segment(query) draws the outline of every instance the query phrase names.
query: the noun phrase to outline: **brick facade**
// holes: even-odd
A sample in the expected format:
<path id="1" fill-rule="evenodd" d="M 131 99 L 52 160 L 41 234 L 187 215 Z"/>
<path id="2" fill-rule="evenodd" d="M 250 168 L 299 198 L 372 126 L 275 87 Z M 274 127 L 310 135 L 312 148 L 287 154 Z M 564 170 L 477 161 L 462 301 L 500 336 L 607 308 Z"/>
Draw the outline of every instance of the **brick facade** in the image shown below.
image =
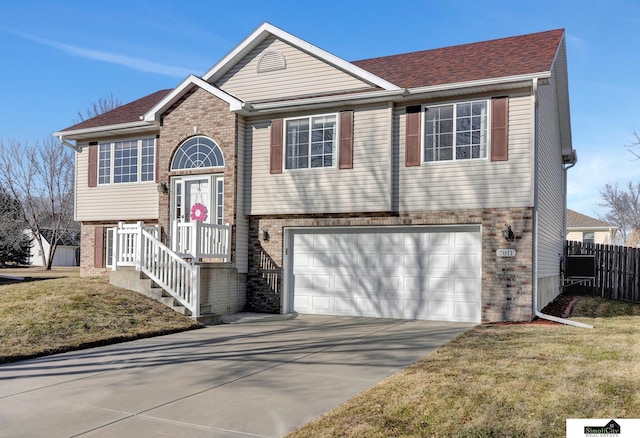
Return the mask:
<path id="1" fill-rule="evenodd" d="M 285 227 L 383 226 L 438 225 L 481 225 L 482 233 L 482 321 L 527 321 L 533 319 L 532 310 L 533 272 L 531 263 L 533 250 L 533 210 L 529 208 L 513 208 L 401 213 L 395 216 L 380 214 L 316 216 L 300 215 L 251 217 L 249 233 L 249 272 L 247 282 L 247 305 L 251 310 L 276 313 L 280 312 L 282 295 L 283 240 Z M 512 258 L 500 258 L 496 256 L 496 249 L 516 248 L 517 256 Z M 506 241 L 502 236 L 505 223 L 510 223 L 516 236 L 513 242 Z M 269 241 L 263 240 L 260 235 L 263 228 L 269 231 Z M 272 271 L 280 271 L 277 280 L 273 280 Z"/>
<path id="2" fill-rule="evenodd" d="M 237 130 L 236 115 L 230 112 L 228 103 L 197 87 L 195 90 L 187 93 L 163 115 L 160 131 L 158 153 L 159 177 L 160 181 L 166 182 L 171 190 L 170 181 L 171 176 L 219 173 L 224 173 L 224 190 L 223 223 L 231 223 L 233 231 L 236 222 L 235 213 L 237 162 Z M 185 141 L 196 135 L 202 135 L 210 138 L 219 146 L 222 152 L 225 164 L 224 169 L 190 170 L 186 171 L 170 172 L 170 163 L 178 147 Z M 159 221 L 163 230 L 163 236 L 166 240 L 166 233 L 170 224 L 170 206 L 171 192 L 161 195 L 159 209 L 160 214 Z M 234 253 L 231 260 L 235 259 Z"/>

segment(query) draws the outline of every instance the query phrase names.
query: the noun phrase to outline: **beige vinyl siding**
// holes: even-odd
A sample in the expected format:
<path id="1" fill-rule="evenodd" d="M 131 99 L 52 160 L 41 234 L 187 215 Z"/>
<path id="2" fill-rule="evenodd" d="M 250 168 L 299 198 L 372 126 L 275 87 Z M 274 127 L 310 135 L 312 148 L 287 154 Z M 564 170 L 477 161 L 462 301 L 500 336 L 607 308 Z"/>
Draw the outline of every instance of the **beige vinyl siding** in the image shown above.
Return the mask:
<path id="1" fill-rule="evenodd" d="M 353 169 L 323 168 L 289 170 L 283 169 L 282 174 L 270 174 L 269 162 L 270 142 L 270 120 L 256 120 L 247 123 L 245 144 L 248 152 L 246 168 L 251 170 L 251 188 L 247 201 L 249 215 L 284 214 L 370 212 L 390 211 L 391 152 L 390 141 L 390 130 L 391 110 L 386 107 L 371 108 L 354 110 L 353 154 Z"/>
<path id="2" fill-rule="evenodd" d="M 579 231 L 571 231 L 567 233 L 566 240 L 582 242 L 583 240 L 583 232 L 594 232 L 594 244 L 604 244 L 608 245 L 612 244 L 611 233 L 610 231 L 593 230 L 586 229 Z"/>
<path id="3" fill-rule="evenodd" d="M 226 92 L 244 101 L 266 100 L 306 95 L 310 95 L 366 88 L 370 85 L 344 72 L 309 54 L 274 37 L 270 37 L 257 47 L 253 51 L 214 84 Z M 286 62 L 286 69 L 257 73 L 257 65 L 259 60 L 264 51 L 276 51 L 284 55 Z"/>
<path id="4" fill-rule="evenodd" d="M 555 88 L 556 82 L 552 76 L 549 84 L 538 87 L 539 103 L 538 112 L 538 146 L 539 150 L 538 181 L 539 188 L 538 195 L 538 278 L 559 275 L 559 264 L 565 239 L 565 213 L 566 209 L 565 196 L 564 166 L 562 160 L 559 122 L 557 115 L 557 96 Z"/>
<path id="5" fill-rule="evenodd" d="M 236 209 L 236 230 L 235 234 L 236 264 L 239 273 L 248 273 L 248 219 L 244 212 L 245 186 L 247 183 L 245 168 L 245 152 L 244 135 L 238 135 L 237 155 L 236 159 L 237 164 Z M 237 119 L 237 132 L 241 133 L 245 131 L 245 120 L 240 115 Z"/>
<path id="6" fill-rule="evenodd" d="M 532 97 L 527 94 L 509 97 L 509 161 L 491 162 L 489 158 L 485 159 L 424 163 L 420 166 L 410 167 L 405 166 L 405 125 L 406 107 L 400 107 L 396 109 L 394 117 L 395 121 L 394 142 L 399 155 L 399 196 L 398 203 L 400 211 L 469 209 L 478 208 L 523 207 L 532 206 L 533 192 L 532 127 Z M 421 134 L 424 135 L 424 123 Z M 490 150 L 486 156 L 490 157 Z"/>
<path id="7" fill-rule="evenodd" d="M 81 153 L 76 154 L 76 221 L 105 221 L 110 220 L 117 221 L 158 219 L 159 194 L 157 190 L 157 185 L 154 181 L 141 183 L 99 185 L 95 187 L 88 187 L 88 148 L 85 143 Z"/>
<path id="8" fill-rule="evenodd" d="M 575 232 L 571 232 L 567 233 L 566 240 L 582 242 L 583 234 L 583 232 L 581 231 L 573 231 Z"/>

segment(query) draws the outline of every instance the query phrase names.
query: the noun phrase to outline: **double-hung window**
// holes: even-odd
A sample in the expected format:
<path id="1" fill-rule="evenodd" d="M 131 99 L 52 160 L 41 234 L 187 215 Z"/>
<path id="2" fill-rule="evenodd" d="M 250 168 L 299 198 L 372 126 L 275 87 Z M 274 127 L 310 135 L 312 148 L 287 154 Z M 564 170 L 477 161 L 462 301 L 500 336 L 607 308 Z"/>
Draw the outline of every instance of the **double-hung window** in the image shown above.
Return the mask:
<path id="1" fill-rule="evenodd" d="M 153 138 L 139 139 L 100 143 L 98 153 L 98 184 L 108 184 L 112 183 L 116 184 L 154 181 L 155 177 L 155 142 Z"/>
<path id="2" fill-rule="evenodd" d="M 424 152 L 424 162 L 476 159 L 486 158 L 488 147 L 488 101 L 480 100 L 446 105 L 430 106 L 425 109 Z"/>
<path id="3" fill-rule="evenodd" d="M 336 115 L 324 115 L 290 119 L 286 121 L 285 128 L 285 169 L 293 169 L 331 167 L 336 166 L 337 140 L 337 130 Z"/>

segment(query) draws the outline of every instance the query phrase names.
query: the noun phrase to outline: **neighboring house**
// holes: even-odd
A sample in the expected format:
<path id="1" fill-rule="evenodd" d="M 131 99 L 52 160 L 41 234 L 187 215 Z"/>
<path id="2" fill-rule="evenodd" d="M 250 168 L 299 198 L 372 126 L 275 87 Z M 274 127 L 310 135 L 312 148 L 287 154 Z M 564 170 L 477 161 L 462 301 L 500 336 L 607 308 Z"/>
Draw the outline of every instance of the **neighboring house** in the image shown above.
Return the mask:
<path id="1" fill-rule="evenodd" d="M 53 262 L 52 266 L 80 266 L 79 254 L 80 250 L 80 237 L 78 232 L 71 231 L 64 234 L 60 239 L 53 258 Z M 30 252 L 29 264 L 33 266 L 45 266 L 43 254 L 37 242 L 34 237 Z M 45 254 L 49 253 L 52 237 L 52 232 L 49 228 L 42 230 L 42 240 Z M 31 238 L 33 235 L 31 230 L 24 230 Z"/>
<path id="2" fill-rule="evenodd" d="M 614 244 L 617 231 L 617 227 L 600 220 L 590 217 L 569 209 L 567 211 L 567 234 L 566 239 L 570 241 L 576 241 L 586 243 L 605 244 L 609 245 Z"/>
<path id="3" fill-rule="evenodd" d="M 81 275 L 99 275 L 132 264 L 166 288 L 194 314 L 227 313 L 241 309 L 277 313 L 293 312 L 479 322 L 528 320 L 560 293 L 560 259 L 565 238 L 566 171 L 578 160 L 572 147 L 564 30 L 557 30 L 432 50 L 348 62 L 265 22 L 200 78 L 191 74 L 174 89 L 160 91 L 55 133 L 64 143 L 76 151 L 76 219 L 82 223 Z"/>

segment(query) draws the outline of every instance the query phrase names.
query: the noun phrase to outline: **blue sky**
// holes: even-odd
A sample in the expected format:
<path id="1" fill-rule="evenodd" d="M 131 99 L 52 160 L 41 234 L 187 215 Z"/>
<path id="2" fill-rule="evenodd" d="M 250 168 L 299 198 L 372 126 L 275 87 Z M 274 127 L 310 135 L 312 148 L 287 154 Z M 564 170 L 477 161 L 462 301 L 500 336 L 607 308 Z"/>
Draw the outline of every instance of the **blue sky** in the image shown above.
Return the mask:
<path id="1" fill-rule="evenodd" d="M 472 42 L 560 28 L 566 29 L 568 54 L 573 144 L 579 155 L 579 164 L 570 171 L 568 207 L 593 216 L 604 213 L 599 192 L 607 182 L 625 184 L 640 177 L 640 164 L 626 148 L 634 139 L 633 132 L 640 129 L 640 0 L 524 1 L 467 1 L 445 0 L 399 2 L 387 1 L 216 1 L 74 1 L 22 0 L 3 2 L 0 23 L 0 139 L 34 143 L 79 121 L 77 112 L 86 110 L 91 103 L 111 94 L 125 103 L 161 89 L 173 88 L 190 73 L 201 75 L 265 21 L 348 61 Z"/>

